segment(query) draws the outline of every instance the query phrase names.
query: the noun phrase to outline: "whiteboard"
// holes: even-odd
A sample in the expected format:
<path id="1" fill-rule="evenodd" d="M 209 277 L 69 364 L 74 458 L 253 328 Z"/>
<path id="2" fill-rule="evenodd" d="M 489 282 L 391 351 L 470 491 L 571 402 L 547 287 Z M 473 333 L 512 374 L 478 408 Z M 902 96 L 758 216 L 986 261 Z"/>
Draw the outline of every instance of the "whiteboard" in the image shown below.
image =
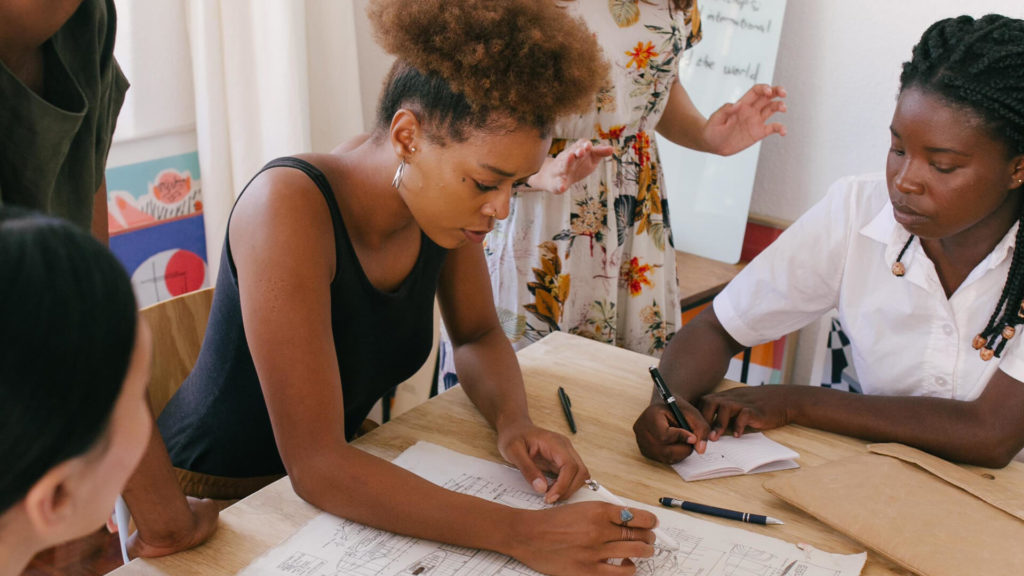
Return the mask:
<path id="1" fill-rule="evenodd" d="M 696 152 L 671 143 L 659 135 L 657 140 L 664 173 L 664 187 L 670 208 L 670 220 L 676 249 L 729 263 L 739 261 L 757 165 L 760 143 L 728 158 Z M 725 103 L 737 101 L 753 84 L 772 82 L 786 0 L 700 0 L 703 38 L 681 62 L 680 81 L 699 110 L 707 117 Z"/>

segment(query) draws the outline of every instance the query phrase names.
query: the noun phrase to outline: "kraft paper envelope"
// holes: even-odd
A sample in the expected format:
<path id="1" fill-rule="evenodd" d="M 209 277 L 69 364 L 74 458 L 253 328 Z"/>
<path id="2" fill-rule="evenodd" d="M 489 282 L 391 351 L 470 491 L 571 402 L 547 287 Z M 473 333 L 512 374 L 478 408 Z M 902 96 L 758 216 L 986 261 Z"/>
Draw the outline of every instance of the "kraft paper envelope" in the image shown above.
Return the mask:
<path id="1" fill-rule="evenodd" d="M 921 576 L 1005 575 L 1024 575 L 1024 470 L 1019 464 L 1000 470 L 961 467 L 909 447 L 893 444 L 871 445 L 874 453 L 848 458 L 801 470 L 766 482 L 764 489 Z"/>
<path id="2" fill-rule="evenodd" d="M 1011 514 L 1024 521 L 1024 466 L 1013 464 L 1002 469 L 989 469 L 977 467 L 963 467 L 922 451 L 898 443 L 869 444 L 869 451 L 893 457 L 918 465 L 934 475 L 971 493 L 983 500 Z"/>

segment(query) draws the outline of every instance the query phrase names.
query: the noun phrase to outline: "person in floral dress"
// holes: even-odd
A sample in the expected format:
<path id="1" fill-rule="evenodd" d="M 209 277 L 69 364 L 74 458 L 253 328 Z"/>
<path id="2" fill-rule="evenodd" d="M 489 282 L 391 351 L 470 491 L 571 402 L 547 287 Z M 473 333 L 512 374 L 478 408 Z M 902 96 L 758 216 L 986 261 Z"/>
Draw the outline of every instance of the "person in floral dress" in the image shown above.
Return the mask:
<path id="1" fill-rule="evenodd" d="M 540 172 L 514 191 L 508 219 L 498 221 L 485 246 L 496 308 L 506 334 L 517 350 L 553 331 L 564 331 L 658 357 L 679 324 L 679 297 L 666 194 L 654 130 L 674 143 L 696 150 L 725 155 L 734 154 L 772 134 L 785 134 L 783 125 L 767 121 L 775 113 L 785 111 L 783 88 L 760 84 L 753 87 L 736 103 L 726 103 L 707 119 L 696 108 L 676 76 L 683 52 L 701 39 L 700 15 L 695 0 L 557 0 L 559 5 L 583 21 L 596 36 L 612 71 L 589 112 L 562 118 L 556 126 L 549 161 Z M 455 384 L 448 346 L 443 346 L 440 376 L 445 388 Z"/>

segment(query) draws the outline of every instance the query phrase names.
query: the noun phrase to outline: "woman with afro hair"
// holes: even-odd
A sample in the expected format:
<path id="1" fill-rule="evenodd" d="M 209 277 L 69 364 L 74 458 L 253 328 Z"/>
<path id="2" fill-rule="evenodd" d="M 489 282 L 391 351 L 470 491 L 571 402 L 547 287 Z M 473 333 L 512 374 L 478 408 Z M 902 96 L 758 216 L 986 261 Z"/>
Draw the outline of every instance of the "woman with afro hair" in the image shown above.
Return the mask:
<path id="1" fill-rule="evenodd" d="M 446 490 L 349 444 L 375 401 L 422 366 L 432 346 L 434 298 L 439 301 L 466 393 L 497 433 L 497 449 L 549 503 L 566 499 L 590 476 L 567 438 L 534 425 L 528 412 L 520 369 L 494 309 L 481 241 L 497 221 L 508 216 L 512 187 L 539 171 L 550 145 L 554 119 L 589 103 L 608 67 L 588 30 L 548 0 L 375 0 L 368 9 L 378 42 L 397 57 L 380 97 L 374 131 L 325 154 L 304 154 L 272 161 L 255 176 L 238 199 L 230 219 L 209 325 L 198 363 L 157 422 L 188 494 L 236 499 L 287 473 L 296 492 L 311 504 L 339 516 L 401 534 L 509 554 L 534 569 L 551 574 L 626 574 L 635 568 L 605 563 L 605 559 L 652 556 L 654 516 L 638 509 L 626 528 L 617 506 L 600 503 L 573 504 L 535 511 L 515 509 Z M 549 487 L 544 473 L 557 477 Z"/>

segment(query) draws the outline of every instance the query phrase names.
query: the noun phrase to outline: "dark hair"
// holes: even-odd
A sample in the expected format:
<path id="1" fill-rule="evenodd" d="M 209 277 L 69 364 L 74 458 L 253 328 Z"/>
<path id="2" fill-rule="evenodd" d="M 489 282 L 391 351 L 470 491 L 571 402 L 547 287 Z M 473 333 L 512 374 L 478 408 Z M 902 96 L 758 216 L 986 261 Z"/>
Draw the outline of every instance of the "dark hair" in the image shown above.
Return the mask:
<path id="1" fill-rule="evenodd" d="M 993 136 L 1004 142 L 1011 155 L 1024 154 L 1024 21 L 993 14 L 978 19 L 968 16 L 940 20 L 928 28 L 914 49 L 912 59 L 904 64 L 900 80 L 900 90 L 915 87 L 936 95 L 952 104 L 974 112 Z M 983 360 L 998 356 L 1015 332 L 1015 326 L 1024 322 L 1024 202 L 1022 202 L 1015 248 L 1007 279 L 997 305 L 984 329 L 974 340 L 974 348 L 980 349 Z"/>
<path id="2" fill-rule="evenodd" d="M 0 208 L 0 463 L 0 515 L 21 499 L 36 481 L 55 465 L 88 451 L 103 435 L 125 378 L 135 342 L 136 306 L 131 284 L 123 268 L 110 252 L 96 240 L 65 221 L 16 208 Z"/>
<path id="3" fill-rule="evenodd" d="M 397 58 L 384 87 L 377 110 L 376 130 L 386 130 L 399 108 L 411 109 L 430 129 L 427 134 L 435 141 L 466 141 L 469 130 L 505 131 L 520 125 L 533 126 L 545 134 L 559 116 L 588 108 L 600 84 L 606 79 L 608 68 L 596 41 L 583 22 L 570 17 L 551 0 L 373 0 L 368 10 L 378 43 Z"/>

